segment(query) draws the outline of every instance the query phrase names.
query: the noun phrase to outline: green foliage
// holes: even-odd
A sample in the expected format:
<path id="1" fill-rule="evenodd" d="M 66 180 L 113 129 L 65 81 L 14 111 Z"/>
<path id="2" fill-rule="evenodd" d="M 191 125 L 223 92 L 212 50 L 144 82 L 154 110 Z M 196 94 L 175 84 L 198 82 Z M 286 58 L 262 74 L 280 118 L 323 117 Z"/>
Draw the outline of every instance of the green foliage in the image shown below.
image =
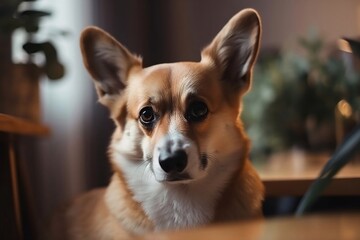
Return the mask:
<path id="1" fill-rule="evenodd" d="M 20 1 L 20 0 L 7 0 L 0 4 L 0 32 L 7 34 L 11 34 L 15 29 L 22 28 L 26 31 L 28 35 L 26 44 L 24 42 L 23 49 L 30 55 L 39 54 L 43 54 L 46 60 L 43 66 L 41 67 L 48 78 L 53 80 L 62 78 L 65 72 L 63 64 L 58 59 L 57 50 L 51 41 L 37 42 L 34 40 L 34 36 L 40 29 L 40 23 L 43 18 L 51 15 L 51 12 L 37 9 L 35 3 L 34 5 L 35 0 Z M 62 30 L 59 34 L 63 34 Z"/>
<path id="2" fill-rule="evenodd" d="M 326 56 L 324 42 L 314 33 L 306 38 L 299 38 L 299 44 L 305 52 L 304 55 L 287 52 L 277 52 L 269 54 L 260 58 L 255 68 L 252 90 L 244 99 L 243 119 L 253 142 L 253 152 L 257 153 L 288 148 L 295 145 L 306 148 L 333 148 L 335 143 L 334 130 L 334 112 L 336 104 L 342 99 L 346 99 L 354 109 L 360 110 L 360 79 L 359 75 L 348 69 L 342 60 L 340 54 L 330 54 Z M 326 127 L 330 132 L 324 140 L 314 144 L 309 142 L 309 134 L 315 134 L 317 130 Z"/>
<path id="3" fill-rule="evenodd" d="M 323 191 L 329 184 L 334 176 L 338 173 L 342 167 L 346 165 L 359 150 L 360 146 L 360 126 L 359 124 L 354 130 L 336 150 L 336 151 L 323 168 L 319 176 L 311 185 L 300 202 L 296 210 L 296 216 L 301 216 L 310 209 L 312 205 L 317 199 Z M 356 56 L 360 58 L 360 42 L 350 39 L 346 39 L 349 43 L 354 54 Z M 359 106 L 359 104 L 353 103 L 354 105 Z"/>
<path id="4" fill-rule="evenodd" d="M 0 34 L 9 33 L 20 26 L 20 22 L 14 18 L 14 14 L 16 11 L 17 7 L 21 1 L 19 0 L 4 0 L 4 1 L 0 3 Z"/>
<path id="5" fill-rule="evenodd" d="M 360 124 L 345 141 L 341 144 L 332 157 L 326 164 L 322 170 L 319 176 L 312 184 L 307 191 L 304 196 L 301 200 L 296 211 L 296 216 L 300 216 L 304 214 L 312 205 L 317 199 L 323 191 L 329 184 L 338 171 L 350 161 L 355 154 L 355 153 L 359 151 L 360 143 Z"/>

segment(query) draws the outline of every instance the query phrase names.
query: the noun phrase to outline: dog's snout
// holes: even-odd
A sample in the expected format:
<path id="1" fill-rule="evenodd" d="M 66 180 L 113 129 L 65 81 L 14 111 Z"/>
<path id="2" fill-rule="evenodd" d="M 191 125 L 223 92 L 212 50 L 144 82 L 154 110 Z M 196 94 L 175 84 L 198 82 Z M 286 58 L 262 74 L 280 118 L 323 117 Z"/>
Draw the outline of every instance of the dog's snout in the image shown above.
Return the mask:
<path id="1" fill-rule="evenodd" d="M 166 173 L 175 172 L 179 173 L 183 171 L 186 168 L 187 164 L 187 153 L 183 150 L 177 150 L 171 153 L 166 153 L 160 154 L 159 159 L 159 163 L 161 167 Z"/>

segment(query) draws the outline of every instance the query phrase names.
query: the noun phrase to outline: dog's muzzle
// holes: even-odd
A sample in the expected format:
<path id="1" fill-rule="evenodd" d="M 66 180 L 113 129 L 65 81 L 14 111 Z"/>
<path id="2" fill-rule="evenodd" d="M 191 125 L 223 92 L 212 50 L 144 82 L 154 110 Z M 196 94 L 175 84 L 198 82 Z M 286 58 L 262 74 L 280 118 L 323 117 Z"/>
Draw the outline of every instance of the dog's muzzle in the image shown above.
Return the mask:
<path id="1" fill-rule="evenodd" d="M 205 173 L 205 169 L 202 163 L 203 161 L 195 143 L 189 138 L 173 130 L 170 135 L 168 134 L 161 138 L 155 147 L 153 155 L 152 168 L 156 180 L 160 182 L 185 183 L 201 178 Z"/>

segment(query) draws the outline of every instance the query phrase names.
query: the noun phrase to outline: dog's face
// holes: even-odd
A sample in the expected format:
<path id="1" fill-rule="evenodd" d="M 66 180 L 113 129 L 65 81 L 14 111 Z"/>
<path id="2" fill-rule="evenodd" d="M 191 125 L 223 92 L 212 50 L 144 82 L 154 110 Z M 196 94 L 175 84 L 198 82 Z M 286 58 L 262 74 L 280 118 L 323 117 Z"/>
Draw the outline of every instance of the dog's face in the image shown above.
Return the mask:
<path id="1" fill-rule="evenodd" d="M 117 129 L 113 137 L 112 150 L 135 164 L 147 164 L 155 179 L 160 182 L 173 183 L 188 183 L 202 178 L 215 168 L 219 171 L 240 166 L 238 160 L 244 149 L 244 137 L 239 117 L 241 96 L 249 89 L 252 69 L 258 52 L 261 27 L 259 17 L 255 11 L 248 9 L 240 12 L 232 18 L 213 40 L 211 44 L 202 51 L 202 58 L 200 62 L 185 62 L 157 65 L 145 68 L 142 67 L 141 59 L 133 55 L 122 45 L 102 30 L 95 28 L 88 28 L 82 33 L 81 46 L 84 62 L 94 81 L 100 102 L 109 108 Z"/>

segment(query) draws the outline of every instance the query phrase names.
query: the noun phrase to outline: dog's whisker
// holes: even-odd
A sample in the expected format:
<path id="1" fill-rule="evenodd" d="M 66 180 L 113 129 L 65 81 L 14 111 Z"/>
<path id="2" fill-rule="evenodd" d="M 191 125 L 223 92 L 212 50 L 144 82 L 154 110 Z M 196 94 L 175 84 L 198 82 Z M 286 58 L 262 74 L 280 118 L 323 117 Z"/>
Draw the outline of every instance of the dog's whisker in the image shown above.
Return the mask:
<path id="1" fill-rule="evenodd" d="M 214 153 L 202 153 L 200 156 L 202 157 L 204 155 L 206 156 L 207 164 L 212 163 L 214 161 L 216 161 L 216 158 Z"/>
<path id="2" fill-rule="evenodd" d="M 140 176 L 141 174 L 142 178 L 145 178 L 151 176 L 149 170 L 148 172 L 148 167 L 150 167 L 150 163 L 152 162 L 146 160 L 140 159 L 141 163 L 137 166 L 136 171 L 137 173 L 138 171 Z"/>

